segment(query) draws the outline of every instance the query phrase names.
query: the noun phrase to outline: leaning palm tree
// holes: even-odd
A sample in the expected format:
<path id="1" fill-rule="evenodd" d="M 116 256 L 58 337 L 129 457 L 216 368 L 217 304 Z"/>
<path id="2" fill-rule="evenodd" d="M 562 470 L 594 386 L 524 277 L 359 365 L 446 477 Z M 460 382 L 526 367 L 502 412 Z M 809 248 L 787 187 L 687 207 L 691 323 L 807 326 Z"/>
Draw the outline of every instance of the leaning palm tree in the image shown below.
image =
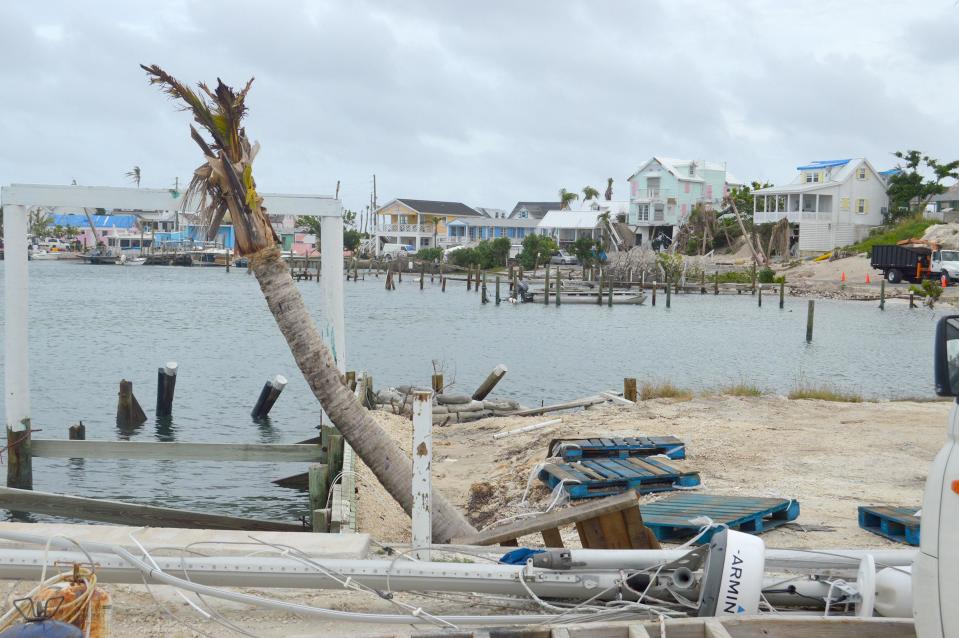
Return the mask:
<path id="1" fill-rule="evenodd" d="M 196 92 L 157 66 L 142 66 L 151 81 L 191 113 L 200 130 L 191 125 L 191 136 L 203 153 L 204 161 L 195 171 L 184 197 L 185 201 L 195 202 L 208 219 L 210 236 L 214 236 L 226 213 L 230 213 L 234 227 L 237 255 L 246 255 L 270 309 L 304 377 L 330 419 L 395 500 L 410 514 L 412 507 L 412 468 L 410 460 L 347 388 L 329 349 L 322 339 L 277 247 L 278 241 L 253 179 L 252 164 L 260 145 L 249 143 L 242 121 L 247 111 L 245 101 L 253 80 L 237 91 L 218 80 L 215 90 L 200 82 Z M 432 519 L 433 540 L 440 543 L 474 531 L 459 512 L 439 493 L 434 493 Z"/>
<path id="2" fill-rule="evenodd" d="M 577 193 L 568 191 L 564 188 L 560 188 L 559 195 L 561 206 L 561 210 L 569 210 L 572 202 L 578 200 L 579 196 Z"/>
<path id="3" fill-rule="evenodd" d="M 124 175 L 131 180 L 131 182 L 135 183 L 138 189 L 141 181 L 141 170 L 139 166 L 135 166 Z"/>
<path id="4" fill-rule="evenodd" d="M 584 202 L 594 199 L 598 199 L 600 194 L 598 190 L 591 186 L 586 185 L 582 190 Z"/>
<path id="5" fill-rule="evenodd" d="M 606 201 L 611 201 L 613 193 L 613 183 L 614 181 L 612 177 L 609 177 L 607 181 L 607 187 L 604 195 Z"/>

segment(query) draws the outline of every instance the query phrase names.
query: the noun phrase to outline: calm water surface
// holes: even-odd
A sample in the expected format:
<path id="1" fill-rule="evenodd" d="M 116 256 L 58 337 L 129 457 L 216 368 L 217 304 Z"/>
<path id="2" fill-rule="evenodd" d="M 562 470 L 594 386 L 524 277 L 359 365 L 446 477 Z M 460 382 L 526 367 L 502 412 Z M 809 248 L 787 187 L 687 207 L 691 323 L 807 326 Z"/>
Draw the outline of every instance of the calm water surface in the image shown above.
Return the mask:
<path id="1" fill-rule="evenodd" d="M 873 302 L 817 301 L 814 343 L 805 343 L 806 299 L 787 299 L 783 311 L 772 296 L 759 309 L 753 296 L 674 295 L 671 307 L 621 306 L 480 305 L 478 293 L 465 291 L 465 283 L 450 281 L 444 294 L 437 283 L 421 292 L 413 275 L 388 294 L 381 278 L 369 277 L 364 281 L 346 283 L 348 369 L 371 371 L 377 385 L 427 384 L 435 361 L 461 391 L 471 391 L 497 363 L 505 363 L 510 371 L 494 393 L 532 405 L 575 399 L 603 389 L 621 388 L 623 376 L 670 381 L 700 390 L 743 381 L 784 394 L 799 383 L 824 384 L 878 398 L 932 396 L 932 337 L 938 312 L 892 303 L 881 313 Z M 59 262 L 30 262 L 31 386 L 34 427 L 43 429 L 42 438 L 66 438 L 68 426 L 83 419 L 89 439 L 290 443 L 314 435 L 320 418 L 318 405 L 299 373 L 252 276 L 239 269 L 156 267 L 99 267 Z M 302 470 L 302 465 L 35 459 L 35 489 L 286 520 L 306 513 L 306 495 L 272 486 L 269 481 Z M 135 393 L 150 419 L 135 431 L 119 432 L 115 424 L 117 384 L 122 377 L 133 381 Z M 158 423 L 153 417 L 157 367 L 170 359 L 180 363 L 172 421 Z M 264 381 L 279 372 L 291 381 L 265 424 L 253 422 L 248 414 Z M 316 281 L 297 284 L 318 319 L 321 299 Z"/>

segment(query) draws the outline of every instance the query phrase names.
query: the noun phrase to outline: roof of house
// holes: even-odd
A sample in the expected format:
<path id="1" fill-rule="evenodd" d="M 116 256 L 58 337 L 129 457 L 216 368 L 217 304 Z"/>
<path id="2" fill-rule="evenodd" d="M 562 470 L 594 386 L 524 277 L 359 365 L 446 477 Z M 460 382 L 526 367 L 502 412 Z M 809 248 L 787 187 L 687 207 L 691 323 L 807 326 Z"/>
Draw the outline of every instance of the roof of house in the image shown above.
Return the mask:
<path id="1" fill-rule="evenodd" d="M 886 176 L 877 172 L 866 158 L 852 158 L 850 159 L 813 161 L 806 165 L 797 167 L 798 172 L 792 181 L 786 184 L 756 190 L 755 194 L 780 194 L 788 192 L 792 193 L 812 191 L 833 187 L 844 182 L 852 176 L 855 170 L 864 165 L 882 180 Z M 801 171 L 824 170 L 828 171 L 828 178 L 821 182 L 807 183 Z"/>
<path id="2" fill-rule="evenodd" d="M 487 217 L 494 218 L 502 218 L 506 217 L 506 213 L 504 209 L 484 207 L 478 207 L 474 206 L 472 208 L 481 214 Z"/>
<path id="3" fill-rule="evenodd" d="M 955 201 L 959 200 L 959 183 L 955 183 L 949 187 L 942 193 L 935 195 L 930 200 L 934 202 L 945 201 Z"/>
<path id="4" fill-rule="evenodd" d="M 604 212 L 597 210 L 550 210 L 539 222 L 538 226 L 541 228 L 562 229 L 591 229 L 596 227 L 599 216 Z"/>
<path id="5" fill-rule="evenodd" d="M 519 211 L 525 208 L 530 216 L 535 218 L 540 219 L 549 211 L 559 209 L 562 202 L 536 202 L 518 201 L 508 216 L 513 217 L 519 213 Z"/>
<path id="6" fill-rule="evenodd" d="M 136 224 L 137 218 L 133 215 L 92 215 L 94 226 L 98 228 L 133 228 Z M 53 214 L 53 225 L 57 225 L 67 227 L 79 227 L 86 228 L 90 225 L 85 214 Z"/>
<path id="7" fill-rule="evenodd" d="M 803 171 L 804 170 L 814 170 L 839 166 L 843 166 L 849 163 L 853 159 L 849 158 L 848 159 L 830 160 L 819 160 L 813 161 L 806 165 L 797 167 L 797 170 Z"/>
<path id="8" fill-rule="evenodd" d="M 452 226 L 461 225 L 471 227 L 526 227 L 528 228 L 537 226 L 540 221 L 534 218 L 506 218 L 502 217 L 498 218 L 482 217 L 476 218 L 460 218 L 449 222 L 448 226 Z"/>
<path id="9" fill-rule="evenodd" d="M 460 202 L 441 201 L 433 200 L 425 200 L 402 198 L 397 198 L 392 201 L 398 201 L 419 213 L 441 216 L 480 216 L 483 214 L 476 210 Z"/>
<path id="10" fill-rule="evenodd" d="M 679 179 L 687 181 L 703 181 L 701 177 L 689 176 L 688 171 L 688 166 L 693 163 L 696 163 L 697 167 L 707 170 L 722 171 L 726 171 L 726 167 L 724 163 L 713 162 L 702 160 L 679 159 L 675 158 L 667 158 L 659 156 L 654 156 L 641 165 L 630 177 L 629 180 L 647 167 L 654 161 L 663 166 L 665 170 Z M 681 170 L 677 167 L 682 167 L 686 170 Z"/>

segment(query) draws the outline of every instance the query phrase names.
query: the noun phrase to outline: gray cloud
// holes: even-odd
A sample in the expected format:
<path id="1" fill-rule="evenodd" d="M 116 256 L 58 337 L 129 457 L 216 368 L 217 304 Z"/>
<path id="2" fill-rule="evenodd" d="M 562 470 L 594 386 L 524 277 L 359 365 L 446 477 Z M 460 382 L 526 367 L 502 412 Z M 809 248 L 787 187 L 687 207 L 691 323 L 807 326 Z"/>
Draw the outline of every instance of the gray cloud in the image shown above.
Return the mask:
<path id="1" fill-rule="evenodd" d="M 159 63 L 183 80 L 240 83 L 255 75 L 248 130 L 264 146 L 255 169 L 262 189 L 330 194 L 340 178 L 345 205 L 358 209 L 367 204 L 372 174 L 376 172 L 381 203 L 395 196 L 462 200 L 472 204 L 508 208 L 518 199 L 550 199 L 560 187 L 577 189 L 615 177 L 619 195 L 625 195 L 625 177 L 650 155 L 684 156 L 725 162 L 742 179 L 788 180 L 798 162 L 840 156 L 866 155 L 882 168 L 891 163 L 890 151 L 910 146 L 951 159 L 955 146 L 957 88 L 943 75 L 956 60 L 950 37 L 959 14 L 951 2 L 914 3 L 905 17 L 901 4 L 890 0 L 835 3 L 819 0 L 790 5 L 760 1 L 715 3 L 677 1 L 647 2 L 279 2 L 73 3 L 1 3 L 3 102 L 0 108 L 0 182 L 123 184 L 123 173 L 136 163 L 143 168 L 144 185 L 163 186 L 187 178 L 198 157 L 187 135 L 188 118 L 146 83 L 138 63 Z"/>

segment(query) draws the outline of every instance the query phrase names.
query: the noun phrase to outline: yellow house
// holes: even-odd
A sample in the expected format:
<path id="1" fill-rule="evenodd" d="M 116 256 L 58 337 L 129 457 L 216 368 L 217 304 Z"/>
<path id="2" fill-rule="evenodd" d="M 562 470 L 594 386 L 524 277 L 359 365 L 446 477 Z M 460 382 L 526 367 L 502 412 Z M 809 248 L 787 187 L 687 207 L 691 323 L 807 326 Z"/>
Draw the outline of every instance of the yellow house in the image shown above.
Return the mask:
<path id="1" fill-rule="evenodd" d="M 451 241 L 447 238 L 447 223 L 456 219 L 466 217 L 484 217 L 480 212 L 460 202 L 454 202 L 397 198 L 376 210 L 377 224 L 375 228 L 376 250 L 378 255 L 385 244 L 404 244 L 409 252 L 415 252 L 422 248 L 437 246 L 443 247 Z"/>

